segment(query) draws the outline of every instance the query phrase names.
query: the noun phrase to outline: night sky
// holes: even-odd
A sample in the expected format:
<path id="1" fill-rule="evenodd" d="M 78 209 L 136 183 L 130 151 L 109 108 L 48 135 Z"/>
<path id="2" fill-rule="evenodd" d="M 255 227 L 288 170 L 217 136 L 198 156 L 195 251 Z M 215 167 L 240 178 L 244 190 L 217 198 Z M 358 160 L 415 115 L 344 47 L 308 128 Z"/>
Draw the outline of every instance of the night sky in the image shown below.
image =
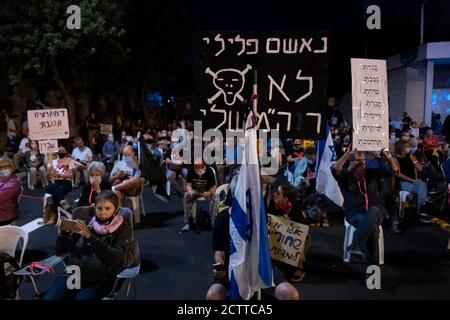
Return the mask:
<path id="1" fill-rule="evenodd" d="M 383 0 L 378 1 L 362 0 L 338 0 L 332 1 L 326 0 L 304 1 L 283 0 L 271 1 L 240 0 L 216 1 L 179 1 L 171 0 L 184 8 L 192 18 L 194 30 L 257 30 L 326 30 L 332 32 L 329 47 L 331 60 L 330 65 L 330 94 L 339 97 L 350 89 L 350 57 L 363 57 L 384 59 L 395 54 L 407 51 L 419 45 L 420 15 L 420 6 L 421 0 Z M 450 41 L 450 0 L 430 0 L 426 3 L 425 20 L 425 42 L 442 41 Z M 381 30 L 367 30 L 366 25 L 366 20 L 369 15 L 365 13 L 367 6 L 372 4 L 379 5 L 381 10 Z M 187 52 L 188 61 L 194 61 L 191 57 L 195 49 L 191 48 Z"/>

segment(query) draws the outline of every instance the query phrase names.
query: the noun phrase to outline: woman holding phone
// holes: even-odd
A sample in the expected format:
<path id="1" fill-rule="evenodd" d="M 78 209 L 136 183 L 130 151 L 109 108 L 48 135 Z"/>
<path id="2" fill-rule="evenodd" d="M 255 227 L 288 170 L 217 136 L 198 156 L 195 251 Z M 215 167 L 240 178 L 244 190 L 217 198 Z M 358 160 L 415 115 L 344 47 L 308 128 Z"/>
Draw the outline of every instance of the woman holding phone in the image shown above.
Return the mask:
<path id="1" fill-rule="evenodd" d="M 59 227 L 61 231 L 56 243 L 56 255 L 61 256 L 70 253 L 70 260 L 69 265 L 75 265 L 80 267 L 81 275 L 81 288 L 70 290 L 67 285 L 68 275 L 64 274 L 58 277 L 43 296 L 43 300 L 100 300 L 111 291 L 117 274 L 121 272 L 126 266 L 126 254 L 132 243 L 132 224 L 126 217 L 132 215 L 128 208 L 119 208 L 119 198 L 110 190 L 105 190 L 97 195 L 95 206 L 78 208 L 74 215 L 75 220 L 73 228 L 66 228 L 67 224 L 63 224 Z"/>

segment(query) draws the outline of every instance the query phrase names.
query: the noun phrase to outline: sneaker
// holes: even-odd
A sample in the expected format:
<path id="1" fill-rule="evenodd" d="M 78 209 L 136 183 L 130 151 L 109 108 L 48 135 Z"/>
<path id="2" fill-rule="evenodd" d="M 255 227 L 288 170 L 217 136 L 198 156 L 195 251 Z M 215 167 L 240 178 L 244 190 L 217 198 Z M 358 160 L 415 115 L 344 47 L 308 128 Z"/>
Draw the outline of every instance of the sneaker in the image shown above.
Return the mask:
<path id="1" fill-rule="evenodd" d="M 428 214 L 424 213 L 419 213 L 419 220 L 423 223 L 431 223 L 431 218 Z"/>
<path id="2" fill-rule="evenodd" d="M 155 197 L 159 199 L 161 201 L 166 203 L 170 200 L 170 196 L 167 193 L 165 189 L 166 188 L 161 187 L 157 187 L 154 193 Z"/>
<path id="3" fill-rule="evenodd" d="M 59 202 L 59 206 L 63 209 L 68 212 L 71 212 L 72 210 L 71 206 L 69 204 L 66 200 L 63 200 Z"/>
<path id="4" fill-rule="evenodd" d="M 402 234 L 402 232 L 399 226 L 399 222 L 398 221 L 394 221 L 391 226 L 391 229 L 393 233 L 399 235 L 397 234 Z"/>
<path id="5" fill-rule="evenodd" d="M 184 232 L 186 232 L 190 231 L 190 226 L 189 224 L 185 224 L 181 230 L 180 229 L 180 234 Z"/>

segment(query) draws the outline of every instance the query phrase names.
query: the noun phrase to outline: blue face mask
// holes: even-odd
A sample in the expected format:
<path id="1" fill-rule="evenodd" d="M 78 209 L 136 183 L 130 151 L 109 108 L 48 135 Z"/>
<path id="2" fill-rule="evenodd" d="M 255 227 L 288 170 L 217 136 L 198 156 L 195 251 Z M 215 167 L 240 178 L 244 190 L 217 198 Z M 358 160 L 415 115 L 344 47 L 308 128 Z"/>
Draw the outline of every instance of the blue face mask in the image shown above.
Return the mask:
<path id="1" fill-rule="evenodd" d="M 128 164 L 129 164 L 133 161 L 131 156 L 123 156 L 123 158 L 122 158 L 125 163 Z"/>
<path id="2" fill-rule="evenodd" d="M 413 154 L 414 153 L 417 151 L 417 147 L 411 146 L 410 150 Z"/>

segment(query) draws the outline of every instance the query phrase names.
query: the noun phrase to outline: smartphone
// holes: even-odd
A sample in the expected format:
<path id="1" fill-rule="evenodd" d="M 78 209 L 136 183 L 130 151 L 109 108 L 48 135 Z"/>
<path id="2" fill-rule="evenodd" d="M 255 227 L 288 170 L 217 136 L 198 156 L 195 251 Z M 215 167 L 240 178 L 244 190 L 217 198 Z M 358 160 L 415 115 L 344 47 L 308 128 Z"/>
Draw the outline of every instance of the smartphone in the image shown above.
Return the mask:
<path id="1" fill-rule="evenodd" d="M 215 269 L 217 271 L 226 271 L 226 270 L 225 266 L 221 263 L 217 263 L 212 265 L 213 269 Z"/>
<path id="2" fill-rule="evenodd" d="M 76 224 L 76 220 L 68 219 L 62 219 L 60 225 L 60 227 L 61 231 L 70 232 L 74 232 L 78 231 L 77 225 Z"/>

